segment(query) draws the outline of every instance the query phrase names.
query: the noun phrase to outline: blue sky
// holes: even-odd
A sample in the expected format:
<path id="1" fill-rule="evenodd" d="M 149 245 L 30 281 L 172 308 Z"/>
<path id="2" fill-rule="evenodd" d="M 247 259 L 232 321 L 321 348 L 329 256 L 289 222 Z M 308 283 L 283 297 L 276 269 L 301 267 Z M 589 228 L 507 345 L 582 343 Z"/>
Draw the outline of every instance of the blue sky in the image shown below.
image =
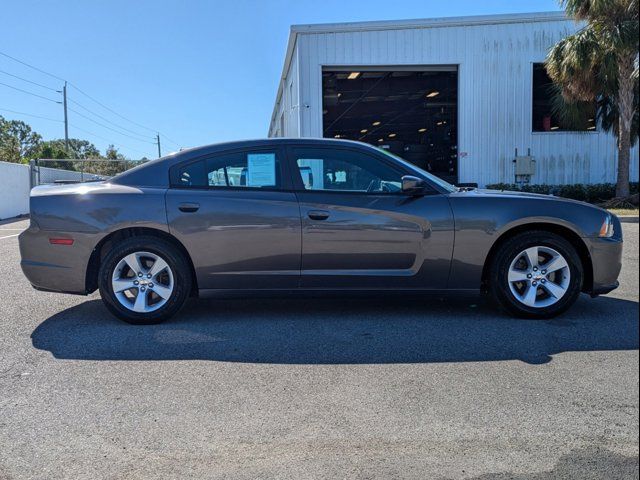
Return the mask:
<path id="1" fill-rule="evenodd" d="M 157 152 L 152 139 L 155 129 L 167 136 L 162 153 L 180 146 L 193 146 L 233 139 L 262 137 L 266 135 L 291 24 L 420 18 L 559 10 L 557 0 L 487 0 L 413 1 L 277 0 L 260 2 L 247 0 L 191 1 L 37 1 L 22 0 L 3 3 L 0 51 L 67 80 L 118 114 L 139 124 L 131 123 L 98 105 L 73 88 L 69 88 L 70 108 L 70 137 L 89 139 L 102 150 L 111 142 L 130 158 L 153 157 Z M 28 121 L 45 139 L 64 137 L 62 123 L 19 115 L 5 110 L 11 110 L 57 119 L 62 119 L 62 106 L 0 85 L 0 116 Z M 61 87 L 61 81 L 33 70 L 0 55 L 0 82 L 55 100 L 61 96 L 54 91 L 22 81 L 1 72 L 7 72 L 55 89 Z M 106 128 L 120 129 L 113 124 L 126 128 L 126 136 Z M 102 124 L 96 124 L 78 113 Z"/>

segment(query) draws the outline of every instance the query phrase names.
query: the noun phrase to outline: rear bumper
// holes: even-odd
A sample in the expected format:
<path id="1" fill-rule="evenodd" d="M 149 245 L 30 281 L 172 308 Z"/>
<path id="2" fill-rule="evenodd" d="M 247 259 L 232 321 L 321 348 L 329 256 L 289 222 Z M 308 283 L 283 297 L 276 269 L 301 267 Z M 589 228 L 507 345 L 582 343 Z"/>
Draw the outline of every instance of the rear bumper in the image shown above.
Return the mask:
<path id="1" fill-rule="evenodd" d="M 47 231 L 31 227 L 20 234 L 19 239 L 21 258 L 21 270 L 35 289 L 45 291 L 78 294 L 87 294 L 86 283 L 86 275 L 88 263 L 96 241 L 95 235 Z M 50 237 L 75 239 L 73 245 L 52 245 L 49 241 Z"/>

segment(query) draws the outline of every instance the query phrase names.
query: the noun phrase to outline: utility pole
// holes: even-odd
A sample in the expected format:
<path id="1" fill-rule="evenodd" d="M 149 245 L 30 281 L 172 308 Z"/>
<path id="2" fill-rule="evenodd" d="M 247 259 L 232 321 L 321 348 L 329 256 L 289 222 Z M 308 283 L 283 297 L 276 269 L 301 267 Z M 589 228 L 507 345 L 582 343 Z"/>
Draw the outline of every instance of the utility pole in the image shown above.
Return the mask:
<path id="1" fill-rule="evenodd" d="M 162 155 L 161 154 L 161 150 L 160 137 L 158 132 L 156 136 L 156 140 L 158 151 L 158 157 L 159 159 Z"/>
<path id="2" fill-rule="evenodd" d="M 65 140 L 65 150 L 68 154 L 69 149 L 68 134 L 68 125 L 67 102 L 67 82 L 65 81 L 63 88 L 63 96 L 64 118 Z"/>

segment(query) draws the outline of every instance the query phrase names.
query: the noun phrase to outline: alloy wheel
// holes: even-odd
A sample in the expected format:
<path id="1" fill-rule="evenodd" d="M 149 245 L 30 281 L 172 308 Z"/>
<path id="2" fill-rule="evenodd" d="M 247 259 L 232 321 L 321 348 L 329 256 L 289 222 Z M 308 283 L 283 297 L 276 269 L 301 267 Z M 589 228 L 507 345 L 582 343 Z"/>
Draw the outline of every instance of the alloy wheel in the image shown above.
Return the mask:
<path id="1" fill-rule="evenodd" d="M 564 256 L 554 249 L 546 246 L 533 246 L 519 253 L 512 261 L 508 273 L 508 283 L 512 294 L 520 303 L 532 308 L 543 308 L 556 304 L 566 293 L 570 284 L 570 270 L 569 265 Z"/>
<path id="2" fill-rule="evenodd" d="M 174 290 L 174 275 L 167 262 L 157 254 L 144 251 L 139 251 L 127 255 L 119 261 L 113 273 L 111 285 L 116 298 L 122 306 L 134 312 L 141 313 L 148 313 L 157 310 L 167 303 Z"/>

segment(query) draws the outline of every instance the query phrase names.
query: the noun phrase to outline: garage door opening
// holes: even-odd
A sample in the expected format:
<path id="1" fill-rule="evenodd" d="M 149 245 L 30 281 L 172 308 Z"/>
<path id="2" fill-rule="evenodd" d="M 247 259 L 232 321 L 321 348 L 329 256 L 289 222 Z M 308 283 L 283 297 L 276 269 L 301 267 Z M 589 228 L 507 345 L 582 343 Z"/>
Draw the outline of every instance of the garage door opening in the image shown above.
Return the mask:
<path id="1" fill-rule="evenodd" d="M 323 136 L 329 138 L 341 138 L 361 141 L 391 151 L 423 169 L 453 183 L 457 183 L 458 177 L 457 126 L 458 80 L 456 66 L 403 69 L 399 67 L 389 69 L 356 67 L 344 68 L 328 67 L 323 69 Z"/>

